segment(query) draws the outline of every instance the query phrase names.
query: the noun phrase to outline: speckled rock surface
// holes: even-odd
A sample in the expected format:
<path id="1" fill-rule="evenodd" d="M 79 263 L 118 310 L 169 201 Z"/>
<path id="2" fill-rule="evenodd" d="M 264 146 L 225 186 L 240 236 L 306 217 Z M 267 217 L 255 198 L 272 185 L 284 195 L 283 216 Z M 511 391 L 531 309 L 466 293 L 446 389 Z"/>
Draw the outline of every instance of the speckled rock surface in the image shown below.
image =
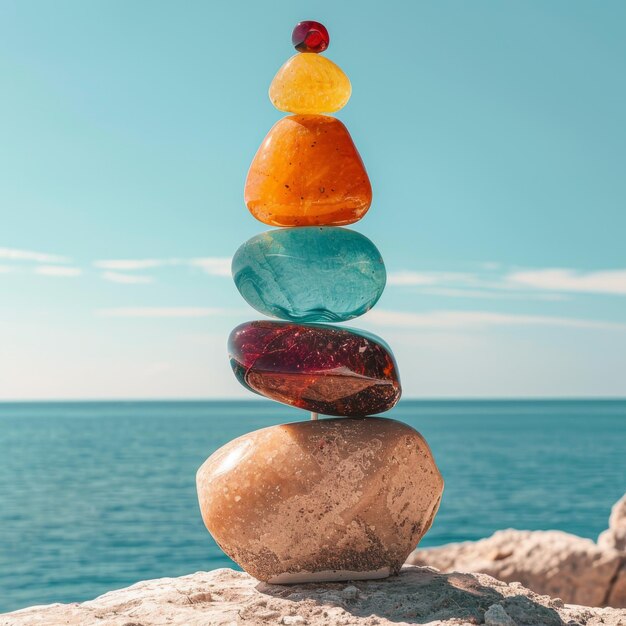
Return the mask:
<path id="1" fill-rule="evenodd" d="M 419 433 L 409 426 L 396 420 L 377 418 L 348 419 L 338 418 L 279 425 L 249 433 L 227 444 L 211 456 L 198 471 L 197 482 L 200 507 L 205 524 L 221 548 L 246 571 L 260 580 L 277 583 L 317 580 L 342 580 L 384 577 L 397 572 L 432 523 L 441 498 L 443 482 L 428 446 Z"/>
<path id="2" fill-rule="evenodd" d="M 565 605 L 559 600 L 537 595 L 518 584 L 506 584 L 483 574 L 440 574 L 428 568 L 406 567 L 399 576 L 377 581 L 279 586 L 260 583 L 244 573 L 223 569 L 177 578 L 167 578 L 141 582 L 128 588 L 108 593 L 94 600 L 80 604 L 58 604 L 35 607 L 0 616 L 0 626 L 224 626 L 255 625 L 348 626 L 399 626 L 413 624 L 445 625 L 484 624 L 491 626 L 562 626 L 566 624 L 592 626 L 626 626 L 626 611 Z"/>

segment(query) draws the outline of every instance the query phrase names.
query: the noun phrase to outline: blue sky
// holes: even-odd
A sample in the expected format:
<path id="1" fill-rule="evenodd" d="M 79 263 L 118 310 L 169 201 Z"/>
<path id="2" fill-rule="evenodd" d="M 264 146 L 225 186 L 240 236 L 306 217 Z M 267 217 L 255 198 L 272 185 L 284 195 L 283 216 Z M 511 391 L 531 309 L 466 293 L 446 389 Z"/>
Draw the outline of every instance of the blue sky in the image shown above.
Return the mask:
<path id="1" fill-rule="evenodd" d="M 386 262 L 390 283 L 375 310 L 351 323 L 381 335 L 394 347 L 407 397 L 625 396 L 626 388 L 626 40 L 623 36 L 626 4 L 617 1 L 329 2 L 40 2 L 3 0 L 0 4 L 0 399 L 248 397 L 230 372 L 225 351 L 227 332 L 241 321 L 259 316 L 242 301 L 229 277 L 228 261 L 241 242 L 268 228 L 250 216 L 242 200 L 247 166 L 267 131 L 282 115 L 270 105 L 266 90 L 276 70 L 291 55 L 290 30 L 301 18 L 324 21 L 332 36 L 327 56 L 342 67 L 353 83 L 353 98 L 337 116 L 347 125 L 364 160 L 374 188 L 374 203 L 366 217 L 352 227 L 374 240 Z"/>

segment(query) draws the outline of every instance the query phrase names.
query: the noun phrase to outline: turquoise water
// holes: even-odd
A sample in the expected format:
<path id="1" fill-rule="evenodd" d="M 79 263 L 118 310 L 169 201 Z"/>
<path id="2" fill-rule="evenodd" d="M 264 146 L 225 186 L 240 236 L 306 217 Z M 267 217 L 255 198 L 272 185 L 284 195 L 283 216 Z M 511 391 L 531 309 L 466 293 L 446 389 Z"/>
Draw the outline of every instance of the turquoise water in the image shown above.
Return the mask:
<path id="1" fill-rule="evenodd" d="M 204 529 L 197 506 L 194 481 L 196 469 L 212 451 L 238 435 L 283 421 L 302 419 L 303 413 L 272 402 L 221 402 L 0 404 L 0 613 L 33 604 L 84 600 L 143 579 L 177 575 L 231 565 Z M 606 526 L 610 507 L 626 490 L 626 401 L 481 402 L 402 402 L 387 415 L 412 424 L 427 438 L 447 484 L 439 515 L 422 546 L 485 537 L 500 528 L 556 528 L 594 539 Z"/>

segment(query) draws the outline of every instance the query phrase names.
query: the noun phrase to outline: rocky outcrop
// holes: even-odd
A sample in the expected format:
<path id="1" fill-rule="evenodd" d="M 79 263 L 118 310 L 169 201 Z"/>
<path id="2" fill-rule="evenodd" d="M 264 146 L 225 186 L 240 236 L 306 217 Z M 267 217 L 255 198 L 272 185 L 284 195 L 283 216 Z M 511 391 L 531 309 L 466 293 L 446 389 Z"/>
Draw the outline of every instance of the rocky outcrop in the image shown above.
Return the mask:
<path id="1" fill-rule="evenodd" d="M 489 626 L 561 626 L 565 624 L 584 624 L 588 626 L 626 626 L 625 610 L 564 605 L 561 600 L 538 595 L 516 583 L 506 584 L 484 574 L 441 574 L 429 568 L 405 567 L 399 576 L 383 580 L 346 583 L 323 583 L 283 586 L 260 583 L 246 574 L 226 569 L 198 573 L 180 578 L 167 578 L 142 582 L 128 588 L 108 593 L 94 600 L 80 604 L 57 604 L 29 608 L 0 616 L 0 626 L 162 626 L 306 625 L 317 626 L 398 626 L 409 624 L 449 625 L 482 624 Z"/>
<path id="2" fill-rule="evenodd" d="M 509 582 L 516 581 L 538 592 L 561 598 L 567 602 L 592 606 L 600 606 L 607 603 L 607 593 L 610 585 L 622 563 L 621 555 L 617 551 L 600 549 L 593 541 L 558 531 L 531 531 L 503 530 L 486 539 L 475 542 L 466 542 L 428 549 L 418 550 L 410 556 L 408 562 L 415 565 L 429 565 L 443 571 L 478 571 Z"/>
<path id="3" fill-rule="evenodd" d="M 539 593 L 561 598 L 566 602 L 591 606 L 601 606 L 626 607 L 626 553 L 624 549 L 626 542 L 626 495 L 613 507 L 609 529 L 600 535 L 598 543 L 559 531 L 530 531 L 508 530 L 499 531 L 489 538 L 474 542 L 451 544 L 435 548 L 415 550 L 406 563 L 416 565 L 428 565 L 445 572 L 456 571 L 481 572 L 508 582 L 516 581 Z"/>

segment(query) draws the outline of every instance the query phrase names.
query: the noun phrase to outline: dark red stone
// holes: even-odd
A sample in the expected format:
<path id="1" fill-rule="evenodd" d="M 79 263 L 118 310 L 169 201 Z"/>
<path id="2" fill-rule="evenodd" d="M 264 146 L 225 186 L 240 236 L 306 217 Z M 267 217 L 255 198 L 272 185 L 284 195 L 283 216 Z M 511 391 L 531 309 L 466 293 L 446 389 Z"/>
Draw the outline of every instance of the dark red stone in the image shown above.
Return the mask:
<path id="1" fill-rule="evenodd" d="M 250 390 L 277 401 L 321 414 L 354 417 L 371 415 L 391 409 L 400 398 L 401 388 L 397 367 L 391 350 L 382 339 L 368 333 L 322 324 L 303 325 L 285 322 L 255 321 L 242 324 L 231 332 L 228 344 L 231 365 L 238 380 Z"/>
<path id="2" fill-rule="evenodd" d="M 295 48 L 300 52 L 305 52 L 320 53 L 327 49 L 330 39 L 327 29 L 320 23 L 315 21 L 307 20 L 298 23 L 292 33 L 292 42 Z"/>

